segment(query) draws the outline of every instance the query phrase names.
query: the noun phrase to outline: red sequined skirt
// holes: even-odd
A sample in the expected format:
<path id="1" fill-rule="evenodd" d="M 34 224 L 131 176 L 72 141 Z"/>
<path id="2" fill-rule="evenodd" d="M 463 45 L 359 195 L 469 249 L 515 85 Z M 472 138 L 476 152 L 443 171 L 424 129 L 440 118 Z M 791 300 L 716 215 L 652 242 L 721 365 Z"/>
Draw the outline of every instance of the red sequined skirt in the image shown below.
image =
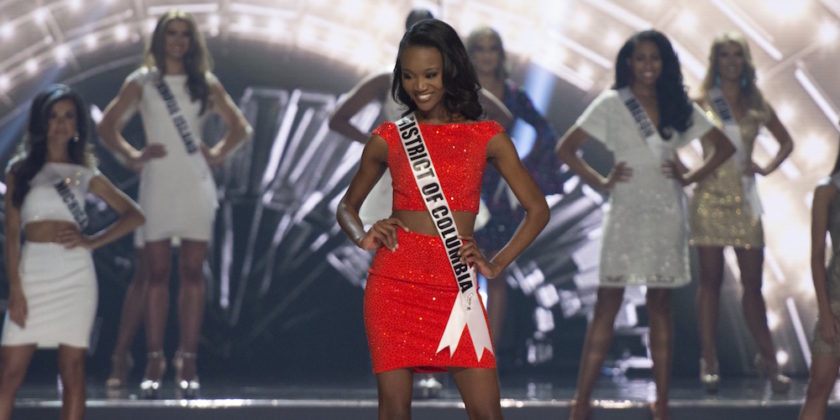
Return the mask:
<path id="1" fill-rule="evenodd" d="M 393 252 L 384 247 L 379 249 L 373 260 L 365 290 L 364 307 L 365 326 L 374 372 L 378 373 L 401 368 L 412 368 L 418 372 L 444 371 L 448 367 L 496 368 L 495 357 L 490 351 L 484 351 L 480 359 L 476 356 L 471 337 L 465 327 L 456 351 L 452 355 L 448 347 L 440 352 L 436 352 L 459 290 L 456 285 L 444 246 L 438 237 L 399 230 L 398 235 L 398 248 Z"/>

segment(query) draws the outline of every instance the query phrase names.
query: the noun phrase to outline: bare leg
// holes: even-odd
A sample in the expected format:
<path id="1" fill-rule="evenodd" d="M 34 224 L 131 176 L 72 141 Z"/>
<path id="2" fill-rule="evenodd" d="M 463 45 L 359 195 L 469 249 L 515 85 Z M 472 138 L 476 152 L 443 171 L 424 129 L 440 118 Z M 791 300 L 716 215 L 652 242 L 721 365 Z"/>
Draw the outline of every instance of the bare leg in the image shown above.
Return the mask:
<path id="1" fill-rule="evenodd" d="M 570 416 L 571 420 L 583 419 L 589 412 L 589 405 L 593 389 L 599 376 L 604 359 L 611 343 L 614 331 L 614 321 L 623 299 L 624 288 L 599 288 L 594 310 L 593 318 L 588 327 L 584 342 L 577 382 L 577 389 Z"/>
<path id="2" fill-rule="evenodd" d="M 110 387 L 118 387 L 124 385 L 127 378 L 130 373 L 131 365 L 129 357 L 131 345 L 145 314 L 148 288 L 148 268 L 144 248 L 135 248 L 136 262 L 134 273 L 125 294 L 117 338 L 113 353 L 111 372 L 107 382 Z"/>
<path id="3" fill-rule="evenodd" d="M 146 243 L 146 250 L 145 254 L 148 262 L 149 274 L 146 317 L 146 330 L 147 352 L 153 354 L 162 355 L 164 344 L 164 338 L 169 306 L 169 280 L 171 269 L 171 247 L 169 239 Z M 159 380 L 163 375 L 166 365 L 159 360 L 148 360 L 144 377 L 148 379 Z"/>
<path id="4" fill-rule="evenodd" d="M 205 301 L 205 282 L 203 274 L 203 265 L 207 250 L 207 241 L 182 240 L 179 256 L 179 268 L 180 280 L 178 302 L 179 336 L 179 344 L 178 348 L 181 352 L 195 355 L 197 351 L 203 318 Z M 184 357 L 181 378 L 189 380 L 196 377 L 196 357 Z"/>
<path id="5" fill-rule="evenodd" d="M 658 419 L 665 420 L 669 418 L 667 409 L 670 377 L 673 354 L 673 318 L 671 312 L 671 289 L 649 288 L 647 292 L 647 306 L 649 318 L 650 352 L 653 363 L 653 374 L 656 387 L 656 410 Z"/>
<path id="6" fill-rule="evenodd" d="M 380 420 L 407 420 L 411 418 L 411 401 L 413 382 L 413 375 L 411 370 L 407 369 L 398 369 L 377 374 L 376 373 L 379 405 L 378 411 Z"/>
<path id="7" fill-rule="evenodd" d="M 814 356 L 810 371 L 810 375 L 805 402 L 801 409 L 798 420 L 825 420 L 827 403 L 838 376 L 838 369 L 840 369 L 840 358 L 830 354 L 819 354 Z"/>
<path id="8" fill-rule="evenodd" d="M 21 346 L 4 346 L 0 347 L 0 420 L 6 420 L 10 419 L 16 393 L 24 379 L 33 354 L 36 348 L 36 345 L 23 345 Z"/>
<path id="9" fill-rule="evenodd" d="M 449 370 L 462 396 L 470 420 L 488 420 L 503 419 L 500 402 L 500 392 L 498 378 L 496 369 L 464 368 L 450 368 Z"/>
<path id="10" fill-rule="evenodd" d="M 762 277 L 763 249 L 736 249 L 741 275 L 741 279 L 743 287 L 742 306 L 746 322 L 764 360 L 775 364 L 776 359 L 775 348 L 767 323 L 766 307 L 762 292 Z"/>
<path id="11" fill-rule="evenodd" d="M 708 366 L 717 366 L 716 342 L 716 329 L 718 324 L 720 292 L 723 279 L 723 272 L 724 260 L 722 247 L 700 246 L 698 250 L 700 265 L 700 280 L 696 296 L 696 307 L 699 333 L 701 344 L 701 355 Z"/>
<path id="12" fill-rule="evenodd" d="M 63 403 L 61 413 L 61 420 L 80 420 L 84 418 L 86 397 L 85 374 L 85 365 L 86 349 L 61 345 L 60 344 L 58 352 L 58 361 L 61 380 L 63 388 Z"/>

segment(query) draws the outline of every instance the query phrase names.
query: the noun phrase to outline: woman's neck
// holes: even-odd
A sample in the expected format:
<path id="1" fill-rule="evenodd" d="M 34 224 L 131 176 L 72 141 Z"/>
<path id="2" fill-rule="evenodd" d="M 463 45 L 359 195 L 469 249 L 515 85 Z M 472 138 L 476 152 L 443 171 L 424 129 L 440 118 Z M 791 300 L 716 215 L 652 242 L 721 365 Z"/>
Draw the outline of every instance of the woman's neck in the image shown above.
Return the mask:
<path id="1" fill-rule="evenodd" d="M 186 70 L 182 60 L 167 59 L 166 60 L 166 66 L 165 75 L 179 75 L 186 74 Z"/>
<path id="2" fill-rule="evenodd" d="M 66 150 L 56 150 L 53 148 L 48 147 L 46 158 L 46 162 L 59 163 L 66 163 L 70 162 L 69 156 Z"/>
<path id="3" fill-rule="evenodd" d="M 646 85 L 639 83 L 633 83 L 629 86 L 634 95 L 640 100 L 645 99 L 649 99 L 656 100 L 656 93 L 655 86 L 651 85 Z"/>
<path id="4" fill-rule="evenodd" d="M 740 98 L 741 92 L 741 88 L 740 81 L 721 80 L 720 88 L 724 95 L 729 101 L 736 102 Z"/>

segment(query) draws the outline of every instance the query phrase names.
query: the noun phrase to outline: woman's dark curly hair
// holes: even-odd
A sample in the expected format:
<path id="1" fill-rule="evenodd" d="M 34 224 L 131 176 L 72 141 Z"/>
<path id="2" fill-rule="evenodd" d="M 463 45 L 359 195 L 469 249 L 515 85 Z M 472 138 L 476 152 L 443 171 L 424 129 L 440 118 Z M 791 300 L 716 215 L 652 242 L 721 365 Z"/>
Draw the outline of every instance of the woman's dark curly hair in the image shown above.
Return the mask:
<path id="1" fill-rule="evenodd" d="M 90 126 L 85 104 L 80 94 L 63 84 L 53 84 L 35 96 L 31 104 L 26 135 L 20 151 L 10 164 L 10 172 L 14 177 L 14 187 L 12 199 L 13 206 L 20 208 L 30 188 L 30 182 L 46 163 L 48 122 L 53 105 L 59 101 L 67 99 L 74 103 L 76 110 L 76 121 L 77 137 L 67 143 L 68 155 L 71 162 L 91 168 L 95 166 L 95 160 L 88 144 L 88 138 Z"/>
<path id="2" fill-rule="evenodd" d="M 436 48 L 442 55 L 442 79 L 445 92 L 443 100 L 446 110 L 452 115 L 459 115 L 469 120 L 478 120 L 484 112 L 478 98 L 480 87 L 477 76 L 462 41 L 454 29 L 446 23 L 436 19 L 424 19 L 413 25 L 404 35 L 399 45 L 398 55 L 393 73 L 392 94 L 395 100 L 406 105 L 408 109 L 404 115 L 413 113 L 418 107 L 402 87 L 402 69 L 401 58 L 403 54 L 409 47 L 418 46 Z"/>
<path id="3" fill-rule="evenodd" d="M 688 97 L 683 81 L 679 60 L 670 42 L 664 34 L 655 30 L 647 30 L 635 33 L 621 48 L 616 59 L 615 67 L 616 71 L 614 89 L 619 89 L 631 85 L 633 76 L 630 67 L 630 61 L 637 45 L 645 41 L 654 43 L 658 48 L 662 64 L 662 70 L 656 82 L 656 92 L 660 117 L 658 130 L 663 139 L 670 139 L 672 129 L 684 133 L 692 124 L 693 105 Z"/>

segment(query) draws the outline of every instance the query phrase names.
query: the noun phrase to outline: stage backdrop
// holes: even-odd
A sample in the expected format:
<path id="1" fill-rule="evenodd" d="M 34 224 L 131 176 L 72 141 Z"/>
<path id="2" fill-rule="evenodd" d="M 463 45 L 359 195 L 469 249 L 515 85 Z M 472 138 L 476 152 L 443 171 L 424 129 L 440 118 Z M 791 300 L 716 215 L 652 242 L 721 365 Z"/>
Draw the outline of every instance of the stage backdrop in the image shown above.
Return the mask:
<path id="1" fill-rule="evenodd" d="M 362 321 L 362 301 L 366 270 L 371 257 L 348 242 L 335 221 L 335 207 L 356 168 L 362 146 L 329 131 L 326 122 L 339 97 L 368 73 L 391 69 L 406 13 L 413 7 L 426 7 L 464 34 L 481 24 L 496 27 L 505 41 L 514 81 L 520 82 L 560 134 L 569 127 L 591 99 L 612 83 L 614 58 L 622 42 L 635 31 L 653 27 L 668 33 L 678 51 L 688 86 L 694 93 L 704 73 L 711 39 L 721 31 L 742 31 L 750 41 L 761 88 L 794 138 L 795 152 L 779 171 L 759 181 L 767 242 L 764 291 L 779 359 L 790 373 L 804 374 L 810 361 L 809 338 L 816 318 L 808 261 L 810 190 L 828 172 L 836 154 L 837 118 L 836 48 L 840 7 L 836 1 L 712 0 L 708 2 L 603 0 L 514 2 L 498 0 L 394 1 L 184 1 L 177 4 L 196 16 L 216 63 L 215 72 L 254 126 L 256 136 L 215 174 L 221 196 L 211 253 L 205 268 L 208 285 L 207 310 L 200 350 L 202 371 L 270 377 L 369 375 L 370 369 Z M 47 0 L 40 2 L 8 0 L 0 3 L 0 155 L 5 164 L 21 142 L 29 101 L 38 90 L 52 82 L 68 83 L 85 95 L 95 121 L 126 76 L 140 64 L 143 48 L 158 16 L 175 4 L 153 0 Z M 605 198 L 560 167 L 556 175 L 564 180 L 564 193 L 548 196 L 553 216 L 546 230 L 503 277 L 510 290 L 506 325 L 497 347 L 502 375 L 512 371 L 574 373 L 596 290 L 600 229 Z M 104 378 L 116 332 L 122 298 L 134 264 L 130 237 L 95 252 L 101 297 L 91 350 L 93 374 Z M 755 349 L 740 311 L 740 288 L 733 255 L 728 253 L 719 336 L 722 368 L 729 373 L 748 372 Z M 630 290 L 617 321 L 617 333 L 609 367 L 616 373 L 649 369 L 643 290 Z M 676 375 L 696 375 L 698 355 L 692 285 L 675 293 Z M 124 168 L 94 139 L 102 173 L 133 195 L 139 178 Z M 605 173 L 612 163 L 609 153 L 595 142 L 587 142 L 583 157 Z M 770 135 L 762 131 L 754 158 L 765 163 L 778 147 Z M 378 105 L 370 105 L 354 121 L 364 131 L 380 122 Z M 113 219 L 113 212 L 92 199 L 87 204 L 97 227 Z M 530 148 L 534 132 L 519 126 L 512 132 L 522 155 Z M 126 138 L 140 147 L 145 139 L 136 117 L 125 130 Z M 208 120 L 204 140 L 215 142 L 225 129 L 218 119 Z M 39 355 L 34 370 L 51 373 L 53 354 Z M 699 162 L 699 146 L 695 143 L 683 153 L 689 165 Z M 166 349 L 171 353 L 176 342 L 173 311 Z M 142 363 L 143 343 L 139 333 L 134 352 Z"/>

